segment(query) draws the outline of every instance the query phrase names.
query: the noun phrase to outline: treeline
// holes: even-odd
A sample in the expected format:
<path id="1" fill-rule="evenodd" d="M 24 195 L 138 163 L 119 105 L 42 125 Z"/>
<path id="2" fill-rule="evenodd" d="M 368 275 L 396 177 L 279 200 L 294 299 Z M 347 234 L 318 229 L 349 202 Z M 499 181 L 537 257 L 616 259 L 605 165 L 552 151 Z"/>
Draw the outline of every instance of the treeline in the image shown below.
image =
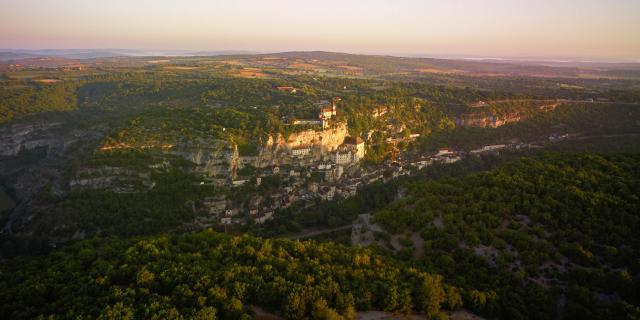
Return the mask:
<path id="1" fill-rule="evenodd" d="M 254 316 L 252 306 L 258 306 L 291 319 L 354 319 L 357 311 L 380 310 L 408 314 L 413 312 L 422 313 L 429 317 L 442 317 L 444 309 L 455 310 L 463 306 L 463 301 L 492 294 L 474 290 L 464 291 L 444 284 L 441 277 L 401 265 L 365 249 L 343 247 L 339 245 L 283 240 L 264 240 L 247 236 L 232 237 L 209 232 L 178 236 L 163 236 L 134 240 L 104 239 L 83 241 L 45 256 L 7 260 L 0 263 L 0 313 L 11 319 L 54 318 L 131 319 L 147 318 L 152 319 L 244 319 Z M 494 302 L 489 299 L 483 302 L 488 305 Z"/>
<path id="2" fill-rule="evenodd" d="M 547 319 L 559 314 L 569 319 L 615 319 L 637 317 L 640 304 L 640 264 L 640 238 L 637 231 L 640 226 L 640 175 L 638 154 L 621 154 L 604 156 L 592 154 L 546 154 L 541 156 L 519 160 L 488 172 L 459 177 L 415 182 L 408 185 L 407 196 L 378 211 L 374 220 L 383 225 L 390 234 L 408 234 L 417 232 L 424 241 L 424 256 L 417 258 L 411 256 L 415 248 L 410 241 L 400 240 L 407 245 L 398 254 L 450 279 L 452 284 L 464 287 L 490 287 L 495 289 L 502 306 L 499 312 L 492 315 L 510 318 L 531 318 L 534 314 Z M 548 303 L 536 306 L 529 304 L 534 298 Z M 382 234 L 378 237 L 384 243 L 390 236 Z M 556 304 L 557 299 L 566 299 L 566 305 Z"/>

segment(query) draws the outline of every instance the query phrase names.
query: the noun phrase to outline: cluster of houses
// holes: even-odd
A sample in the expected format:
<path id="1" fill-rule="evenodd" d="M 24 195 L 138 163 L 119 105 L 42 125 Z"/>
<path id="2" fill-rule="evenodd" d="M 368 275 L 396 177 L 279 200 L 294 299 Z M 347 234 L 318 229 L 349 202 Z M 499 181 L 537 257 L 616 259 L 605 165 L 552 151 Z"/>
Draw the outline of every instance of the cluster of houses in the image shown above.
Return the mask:
<path id="1" fill-rule="evenodd" d="M 264 178 L 273 175 L 278 175 L 288 182 L 275 193 L 267 195 L 268 199 L 262 199 L 265 195 L 255 195 L 248 206 L 242 208 L 234 206 L 232 202 L 223 196 L 219 196 L 206 199 L 204 206 L 209 214 L 219 217 L 219 224 L 243 224 L 249 221 L 258 224 L 264 223 L 273 217 L 274 212 L 279 209 L 287 208 L 297 201 L 311 201 L 315 199 L 325 200 L 344 199 L 355 196 L 359 187 L 381 180 L 386 181 L 402 175 L 410 174 L 409 166 L 425 167 L 435 162 L 452 163 L 460 160 L 462 156 L 457 152 L 443 148 L 434 156 L 410 162 L 406 161 L 402 162 L 394 161 L 366 170 L 355 164 L 364 156 L 364 140 L 357 138 L 348 138 L 335 154 L 340 155 L 345 149 L 351 160 L 322 162 L 304 169 L 300 169 L 275 166 L 264 171 L 256 178 L 255 182 L 258 186 Z"/>
<path id="2" fill-rule="evenodd" d="M 293 148 L 288 149 L 290 161 L 265 167 L 256 168 L 254 176 L 248 177 L 241 177 L 231 180 L 231 187 L 240 187 L 250 183 L 258 187 L 269 177 L 277 175 L 283 184 L 276 192 L 272 191 L 267 195 L 253 195 L 249 204 L 245 203 L 238 205 L 223 196 L 218 196 L 206 199 L 203 203 L 204 210 L 209 216 L 219 218 L 218 222 L 224 225 L 233 224 L 241 224 L 251 221 L 257 224 L 263 223 L 272 218 L 275 210 L 289 207 L 294 202 L 314 199 L 329 200 L 354 196 L 358 187 L 361 183 L 359 162 L 365 157 L 366 149 L 365 141 L 358 137 L 336 135 L 329 139 L 343 139 L 342 143 L 333 141 L 331 149 L 325 149 L 322 145 L 302 143 Z M 334 98 L 330 107 L 323 103 L 318 112 L 318 120 L 298 120 L 293 124 L 319 124 L 324 130 L 328 125 L 328 121 L 336 116 L 336 104 L 340 98 Z M 280 90 L 290 92 L 290 88 L 277 88 Z"/>
<path id="3" fill-rule="evenodd" d="M 477 149 L 466 152 L 443 147 L 433 154 L 425 154 L 389 161 L 381 165 L 364 169 L 352 162 L 347 162 L 347 157 L 342 164 L 340 158 L 334 158 L 329 162 L 322 162 L 302 170 L 275 166 L 263 172 L 256 180 L 256 184 L 260 184 L 260 179 L 272 175 L 279 175 L 287 179 L 288 183 L 275 193 L 265 196 L 269 199 L 263 199 L 264 195 L 258 195 L 253 198 L 250 205 L 243 209 L 233 206 L 232 202 L 220 196 L 205 200 L 205 206 L 210 214 L 218 216 L 220 224 L 243 224 L 249 221 L 260 224 L 272 219 L 276 210 L 289 207 L 295 202 L 302 201 L 346 199 L 355 196 L 359 187 L 378 181 L 387 181 L 425 168 L 435 163 L 450 164 L 460 161 L 467 155 L 476 155 L 499 152 L 509 149 L 519 149 L 527 145 L 516 141 L 505 144 L 487 145 Z M 364 155 L 364 140 L 357 138 L 348 138 L 334 157 L 338 157 L 345 149 L 347 154 L 351 153 L 351 161 L 359 161 Z"/>
<path id="4" fill-rule="evenodd" d="M 327 200 L 332 200 L 336 198 L 346 198 L 354 196 L 358 188 L 362 182 L 359 178 L 361 169 L 358 164 L 365 154 L 365 143 L 362 139 L 347 137 L 342 145 L 338 147 L 336 151 L 330 154 L 329 161 L 321 161 L 310 166 L 300 167 L 288 165 L 274 166 L 260 170 L 254 180 L 245 179 L 233 181 L 232 186 L 238 187 L 250 183 L 260 186 L 267 177 L 278 175 L 286 184 L 275 193 L 269 195 L 269 200 L 251 204 L 242 208 L 234 206 L 232 202 L 221 196 L 207 199 L 204 203 L 205 210 L 210 215 L 219 217 L 221 224 L 247 223 L 247 218 L 257 224 L 263 223 L 272 218 L 275 210 L 289 207 L 295 201 L 316 199 Z M 310 149 L 296 149 L 292 151 L 294 156 L 303 157 L 309 154 Z M 262 198 L 258 194 L 255 198 Z"/>

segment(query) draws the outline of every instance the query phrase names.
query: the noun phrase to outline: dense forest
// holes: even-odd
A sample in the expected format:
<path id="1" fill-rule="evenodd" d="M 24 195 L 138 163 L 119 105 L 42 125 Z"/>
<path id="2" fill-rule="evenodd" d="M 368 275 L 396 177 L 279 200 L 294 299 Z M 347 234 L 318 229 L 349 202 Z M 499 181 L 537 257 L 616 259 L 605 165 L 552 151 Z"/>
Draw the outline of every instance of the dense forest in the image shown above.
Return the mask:
<path id="1" fill-rule="evenodd" d="M 60 111 L 68 111 L 76 109 L 76 94 L 77 84 L 72 82 L 66 81 L 52 84 L 40 84 L 33 82 L 27 84 L 21 85 L 8 86 L 0 85 L 0 123 L 7 122 L 15 118 L 21 117 L 29 114 L 45 112 Z"/>
<path id="2" fill-rule="evenodd" d="M 416 231 L 424 241 L 424 256 L 411 258 L 415 243 L 401 239 L 405 246 L 398 254 L 433 272 L 441 273 L 455 285 L 476 287 L 489 286 L 497 289 L 498 297 L 511 300 L 503 311 L 511 318 L 523 317 L 527 308 L 517 310 L 517 301 L 532 299 L 520 290 L 535 288 L 548 288 L 537 291 L 536 295 L 563 296 L 566 304 L 536 309 L 549 315 L 559 312 L 571 319 L 594 319 L 631 317 L 638 312 L 640 287 L 639 276 L 640 240 L 637 231 L 640 226 L 640 172 L 637 167 L 638 155 L 617 154 L 611 155 L 582 154 L 573 156 L 562 154 L 548 154 L 536 157 L 525 158 L 489 171 L 456 178 L 447 178 L 409 183 L 406 197 L 375 213 L 375 219 L 389 233 L 378 235 L 382 247 L 390 247 L 388 234 L 401 234 L 403 238 Z"/>
<path id="3" fill-rule="evenodd" d="M 339 245 L 283 240 L 265 240 L 248 236 L 230 237 L 212 231 L 181 236 L 162 236 L 151 238 L 126 240 L 106 239 L 82 241 L 45 257 L 20 258 L 3 263 L 0 272 L 0 313 L 13 319 L 48 318 L 149 319 L 245 319 L 253 314 L 252 305 L 279 312 L 289 319 L 315 318 L 320 319 L 353 319 L 356 311 L 381 310 L 405 313 L 418 312 L 434 317 L 441 316 L 441 309 L 455 310 L 461 307 L 464 299 L 475 300 L 490 293 L 478 291 L 464 292 L 443 283 L 441 277 L 401 265 L 365 249 L 347 248 Z"/>

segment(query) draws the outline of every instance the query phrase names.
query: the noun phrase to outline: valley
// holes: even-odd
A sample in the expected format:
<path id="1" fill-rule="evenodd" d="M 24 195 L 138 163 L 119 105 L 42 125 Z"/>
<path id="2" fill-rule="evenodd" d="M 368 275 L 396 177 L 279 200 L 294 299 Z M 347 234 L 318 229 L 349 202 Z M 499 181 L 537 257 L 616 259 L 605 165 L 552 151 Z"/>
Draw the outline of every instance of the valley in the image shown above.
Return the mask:
<path id="1" fill-rule="evenodd" d="M 16 59 L 0 64 L 0 281 L 0 312 L 18 320 L 43 316 L 102 318 L 113 315 L 238 319 L 263 315 L 287 318 L 355 318 L 416 315 L 437 318 L 461 316 L 510 319 L 586 319 L 631 317 L 638 311 L 638 215 L 640 131 L 640 81 L 636 65 L 624 66 L 565 66 L 339 54 L 326 52 L 290 52 L 275 54 L 178 57 L 119 57 Z"/>

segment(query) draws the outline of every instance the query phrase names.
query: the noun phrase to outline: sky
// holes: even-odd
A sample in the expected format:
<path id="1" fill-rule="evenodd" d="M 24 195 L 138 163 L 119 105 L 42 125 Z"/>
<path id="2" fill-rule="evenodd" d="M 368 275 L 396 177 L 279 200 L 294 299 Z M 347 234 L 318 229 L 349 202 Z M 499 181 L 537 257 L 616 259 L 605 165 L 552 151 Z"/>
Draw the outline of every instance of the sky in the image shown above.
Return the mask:
<path id="1" fill-rule="evenodd" d="M 295 0 L 0 0 L 0 48 L 17 48 L 28 49 L 111 48 L 157 50 L 243 50 L 264 52 L 314 50 L 360 53 L 476 57 L 567 57 L 640 60 L 640 0 L 319 0 L 313 1 Z"/>

